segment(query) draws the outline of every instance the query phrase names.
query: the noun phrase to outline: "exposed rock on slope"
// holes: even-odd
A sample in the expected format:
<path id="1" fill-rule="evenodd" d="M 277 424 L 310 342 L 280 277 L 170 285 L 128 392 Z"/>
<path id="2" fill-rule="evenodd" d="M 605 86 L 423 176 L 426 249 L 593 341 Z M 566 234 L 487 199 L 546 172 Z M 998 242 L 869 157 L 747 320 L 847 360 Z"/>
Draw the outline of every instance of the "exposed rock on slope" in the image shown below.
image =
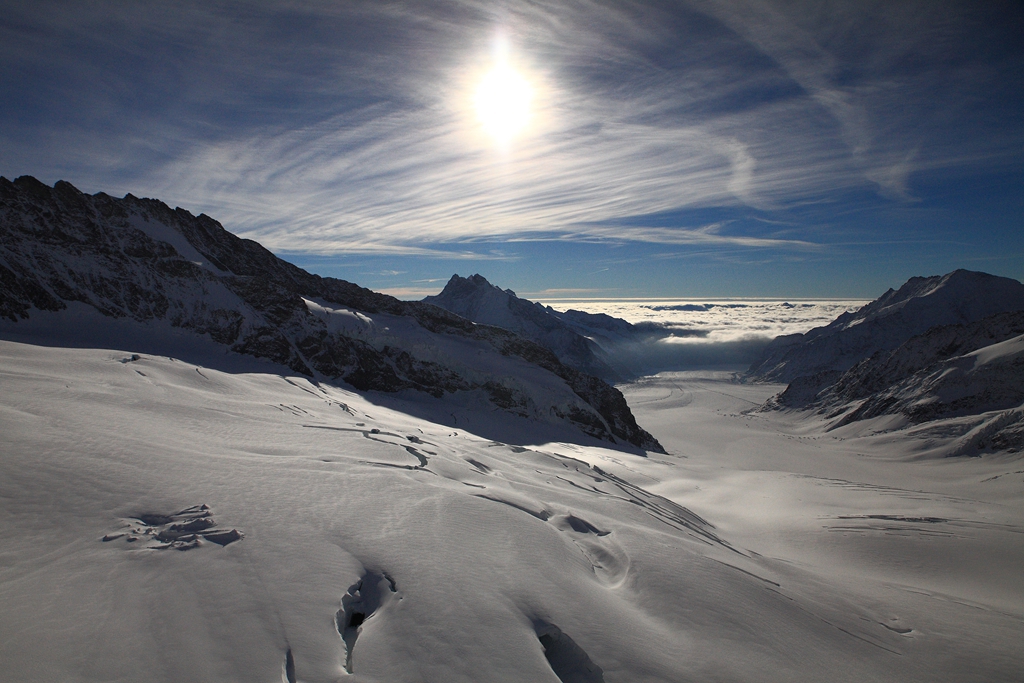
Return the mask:
<path id="1" fill-rule="evenodd" d="M 847 371 L 827 390 L 822 398 L 832 402 L 843 402 L 867 398 L 913 376 L 921 371 L 1015 337 L 1024 334 L 1024 311 L 1014 311 L 995 315 L 967 325 L 938 326 L 925 333 L 911 338 L 892 351 L 879 351 Z M 1024 392 L 1024 382 L 1020 387 Z"/>
<path id="2" fill-rule="evenodd" d="M 663 352 L 654 356 L 666 355 L 657 342 L 673 335 L 674 331 L 659 323 L 647 322 L 636 324 L 601 313 L 589 313 L 577 310 L 559 311 L 539 303 L 520 298 L 511 290 L 494 286 L 479 274 L 464 278 L 455 274 L 440 294 L 422 300 L 478 323 L 500 327 L 514 332 L 552 350 L 564 364 L 609 381 L 615 381 L 652 371 L 647 360 L 652 348 Z"/>
<path id="3" fill-rule="evenodd" d="M 941 424 L 942 438 L 956 437 L 949 451 L 951 455 L 974 454 L 982 450 L 1001 451 L 1019 451 L 1024 449 L 1024 334 L 964 354 L 942 359 L 857 401 L 844 401 L 830 389 L 814 403 L 824 412 L 831 410 L 831 416 L 840 418 L 831 426 L 836 428 L 867 419 L 884 416 L 899 416 L 912 425 L 932 423 Z"/>
<path id="4" fill-rule="evenodd" d="M 844 423 L 885 414 L 901 414 L 915 422 L 1016 408 L 1024 402 L 1024 334 L 959 356 L 942 359 L 905 378 L 869 395 L 858 407 L 844 417 Z"/>
<path id="5" fill-rule="evenodd" d="M 788 383 L 800 377 L 812 394 L 829 385 L 853 365 L 877 352 L 894 349 L 910 338 L 936 326 L 971 323 L 998 313 L 1024 309 L 1024 285 L 1015 280 L 972 271 L 958 270 L 943 276 L 912 278 L 898 290 L 889 290 L 878 299 L 855 312 L 843 314 L 827 326 L 813 329 L 803 335 L 788 335 L 775 339 L 748 371 L 748 377 L 757 380 Z"/>
<path id="6" fill-rule="evenodd" d="M 316 276 L 280 259 L 253 241 L 240 239 L 206 215 L 195 216 L 180 208 L 173 210 L 157 200 L 84 194 L 65 181 L 51 188 L 28 176 L 11 182 L 0 177 L 0 317 L 16 324 L 42 311 L 60 312 L 72 305 L 87 305 L 106 316 L 146 324 L 158 320 L 218 343 L 234 352 L 271 360 L 304 375 L 344 381 L 358 389 L 393 392 L 411 388 L 438 397 L 455 392 L 478 392 L 495 406 L 520 415 L 548 421 L 567 421 L 594 437 L 661 451 L 659 443 L 637 425 L 621 394 L 602 381 L 561 363 L 550 350 L 505 330 L 479 325 L 432 305 L 400 301 L 341 280 Z"/>
<path id="7" fill-rule="evenodd" d="M 503 290 L 491 284 L 479 273 L 464 279 L 456 274 L 449 281 L 441 293 L 422 300 L 475 322 L 510 330 L 553 351 L 561 362 L 584 372 L 609 380 L 619 379 L 618 375 L 600 356 L 600 347 L 562 320 L 556 312 L 538 303 L 519 298 L 512 290 Z"/>
<path id="8" fill-rule="evenodd" d="M 958 453 L 985 448 L 1016 451 L 1024 447 L 1024 301 L 1021 282 L 960 270 L 941 278 L 915 278 L 897 292 L 890 292 L 852 315 L 842 316 L 827 327 L 814 330 L 788 346 L 775 345 L 775 354 L 753 370 L 755 377 L 788 377 L 802 369 L 812 374 L 793 377 L 786 390 L 766 404 L 766 408 L 781 407 L 815 410 L 832 420 L 831 429 L 882 416 L 898 416 L 904 424 L 916 425 L 937 420 L 959 420 L 946 431 L 962 436 Z M 935 320 L 955 317 L 974 321 L 933 326 L 912 336 L 906 332 Z M 869 345 L 873 340 L 861 330 L 877 331 L 874 351 Z M 977 319 L 979 312 L 1015 308 Z M 853 358 L 869 353 L 843 371 Z"/>

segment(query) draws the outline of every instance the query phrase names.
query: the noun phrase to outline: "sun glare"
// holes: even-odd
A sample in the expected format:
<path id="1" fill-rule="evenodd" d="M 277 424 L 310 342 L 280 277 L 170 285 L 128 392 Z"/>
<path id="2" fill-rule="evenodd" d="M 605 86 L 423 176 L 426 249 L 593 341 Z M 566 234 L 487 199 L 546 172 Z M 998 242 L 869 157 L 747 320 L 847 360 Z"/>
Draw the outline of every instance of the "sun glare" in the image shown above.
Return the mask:
<path id="1" fill-rule="evenodd" d="M 485 75 L 478 87 L 475 101 L 478 118 L 484 129 L 498 142 L 503 144 L 507 143 L 525 128 L 530 119 L 533 91 L 529 83 L 522 75 L 505 63 L 501 62 Z"/>

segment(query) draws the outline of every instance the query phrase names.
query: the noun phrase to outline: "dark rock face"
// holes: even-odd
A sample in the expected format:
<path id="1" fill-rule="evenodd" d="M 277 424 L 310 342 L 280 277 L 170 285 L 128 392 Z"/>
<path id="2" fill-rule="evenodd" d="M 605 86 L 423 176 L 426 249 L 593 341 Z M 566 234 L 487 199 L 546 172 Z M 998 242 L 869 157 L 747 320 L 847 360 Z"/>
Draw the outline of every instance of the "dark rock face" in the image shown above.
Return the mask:
<path id="1" fill-rule="evenodd" d="M 451 337 L 470 342 L 490 352 L 536 364 L 569 385 L 585 418 L 567 418 L 589 434 L 611 441 L 618 439 L 648 450 L 662 450 L 656 440 L 637 426 L 619 391 L 562 363 L 547 349 L 505 330 L 479 325 L 432 305 L 401 301 L 342 280 L 314 275 L 280 259 L 255 242 L 234 236 L 210 217 L 170 208 L 158 200 L 84 194 L 63 180 L 51 188 L 33 178 L 24 176 L 12 182 L 0 177 L 0 318 L 16 323 L 40 311 L 63 311 L 72 301 L 88 305 L 108 317 L 145 322 L 161 320 L 222 345 L 234 352 L 271 360 L 304 375 L 344 381 L 357 389 L 391 392 L 412 389 L 438 397 L 450 392 L 481 389 L 498 405 L 509 403 L 506 377 L 469 377 L 463 371 L 422 355 L 423 345 L 443 346 Z M 312 300 L 353 311 L 405 320 L 425 337 L 415 344 L 396 334 L 361 335 L 335 328 L 310 310 Z"/>

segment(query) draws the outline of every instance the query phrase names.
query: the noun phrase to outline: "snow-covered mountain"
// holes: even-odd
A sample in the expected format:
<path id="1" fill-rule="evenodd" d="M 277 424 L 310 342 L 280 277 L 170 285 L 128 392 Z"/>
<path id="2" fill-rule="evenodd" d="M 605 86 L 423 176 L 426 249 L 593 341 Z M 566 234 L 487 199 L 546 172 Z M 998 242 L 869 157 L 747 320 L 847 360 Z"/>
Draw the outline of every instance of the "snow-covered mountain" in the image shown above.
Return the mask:
<path id="1" fill-rule="evenodd" d="M 634 376 L 647 369 L 645 361 L 658 341 L 673 335 L 672 329 L 652 322 L 636 324 L 602 313 L 590 313 L 572 309 L 563 312 L 517 296 L 514 291 L 497 287 L 478 274 L 463 278 L 455 273 L 439 295 L 425 297 L 424 301 L 478 323 L 500 327 L 514 332 L 548 348 L 565 364 L 610 381 L 617 381 Z"/>
<path id="2" fill-rule="evenodd" d="M 1024 301 L 1024 285 L 1014 280 L 960 270 L 939 278 L 914 278 L 896 292 L 891 291 L 854 313 L 841 316 L 830 325 L 774 342 L 762 360 L 749 373 L 755 379 L 789 378 L 789 387 L 765 406 L 815 410 L 831 420 L 831 430 L 872 418 L 890 416 L 886 430 L 940 420 L 957 422 L 946 426 L 947 436 L 960 438 L 960 453 L 973 449 L 1018 450 L 1024 447 Z"/>
<path id="3" fill-rule="evenodd" d="M 163 351 L 172 337 L 181 341 L 179 347 L 194 351 L 197 341 L 219 349 L 226 362 L 238 354 L 264 359 L 307 377 L 346 382 L 357 389 L 396 392 L 412 390 L 467 406 L 489 406 L 547 425 L 570 425 L 593 438 L 658 451 L 661 445 L 638 425 L 620 393 L 601 380 L 562 363 L 549 349 L 503 329 L 476 324 L 432 305 L 404 302 L 339 279 L 318 277 L 279 259 L 255 242 L 235 237 L 210 217 L 170 208 L 158 200 L 83 194 L 65 181 L 51 188 L 28 176 L 12 181 L 0 178 L 0 319 L 5 320 L 0 333 L 7 339 L 117 348 L 116 342 L 131 339 L 137 351 Z"/>
<path id="4" fill-rule="evenodd" d="M 791 382 L 798 377 L 818 375 L 832 379 L 875 352 L 894 349 L 907 340 L 936 326 L 971 323 L 998 313 L 1024 309 L 1024 284 L 1015 280 L 972 271 L 958 270 L 942 276 L 912 278 L 898 290 L 889 290 L 879 298 L 855 312 L 841 315 L 829 325 L 813 329 L 804 334 L 788 335 L 775 339 L 748 371 L 748 376 L 759 381 Z M 824 378 L 822 387 L 830 382 Z"/>
<path id="5" fill-rule="evenodd" d="M 962 355 L 940 360 L 868 397 L 843 416 L 837 426 L 882 415 L 901 415 L 914 423 L 987 414 L 985 421 L 973 425 L 969 440 L 974 447 L 998 450 L 1020 450 L 1024 445 L 1024 334 Z"/>
<path id="6" fill-rule="evenodd" d="M 892 351 L 879 351 L 856 365 L 841 376 L 828 390 L 829 395 L 840 401 L 849 401 L 867 398 L 932 366 L 944 363 L 949 359 L 961 357 L 1002 342 L 1024 333 L 1024 310 L 997 314 L 969 324 L 937 326 L 923 334 L 914 336 Z"/>
<path id="7" fill-rule="evenodd" d="M 584 372 L 613 381 L 621 378 L 605 361 L 601 347 L 578 330 L 593 315 L 576 312 L 577 316 L 568 318 L 577 324 L 571 324 L 558 312 L 539 303 L 520 298 L 510 289 L 502 290 L 477 273 L 464 279 L 455 273 L 439 295 L 425 297 L 424 301 L 478 323 L 504 328 L 542 345 L 554 352 L 560 361 Z M 606 326 L 613 326 L 617 323 L 622 329 L 631 329 L 630 323 L 605 316 L 599 322 Z"/>
<path id="8" fill-rule="evenodd" d="M 4 679 L 29 682 L 76 681 L 351 683 L 677 683 L 714 680 L 758 683 L 1014 681 L 1024 665 L 1020 647 L 1024 513 L 1020 465 L 1009 458 L 959 459 L 922 464 L 916 441 L 897 435 L 822 433 L 799 412 L 750 412 L 780 388 L 776 384 L 740 383 L 727 371 L 669 373 L 622 385 L 622 392 L 671 453 L 656 457 L 585 435 L 574 425 L 599 418 L 606 434 L 625 416 L 603 384 L 559 363 L 551 352 L 508 331 L 471 322 L 427 304 L 406 304 L 344 282 L 314 277 L 225 232 L 216 222 L 148 200 L 83 195 L 63 183 L 53 189 L 25 179 L 0 185 L 0 661 Z M 1024 339 L 990 343 L 1019 324 L 1008 316 L 907 349 L 890 363 L 909 379 L 954 343 L 960 366 L 944 368 L 927 387 L 960 371 L 962 392 L 988 368 L 1003 374 L 1019 360 Z M 978 443 L 1006 432 L 992 421 L 963 436 Z M 575 423 L 542 410 L 584 410 Z M 524 395 L 539 412 L 517 418 Z"/>

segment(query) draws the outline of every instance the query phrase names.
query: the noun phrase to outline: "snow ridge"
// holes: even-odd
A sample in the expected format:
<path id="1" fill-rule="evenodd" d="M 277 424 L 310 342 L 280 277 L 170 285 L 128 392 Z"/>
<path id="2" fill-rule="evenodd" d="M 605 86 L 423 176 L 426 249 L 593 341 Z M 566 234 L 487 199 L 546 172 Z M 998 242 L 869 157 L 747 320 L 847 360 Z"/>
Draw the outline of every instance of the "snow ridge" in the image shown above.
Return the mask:
<path id="1" fill-rule="evenodd" d="M 748 371 L 748 376 L 761 381 L 790 382 L 797 378 L 826 373 L 841 373 L 878 351 L 893 349 L 912 337 L 940 325 L 969 324 L 998 313 L 1024 310 L 1024 285 L 1015 280 L 967 270 L 958 270 L 942 276 L 912 278 L 897 291 L 891 289 L 874 301 L 855 312 L 841 315 L 827 326 L 813 329 L 803 335 L 789 335 L 775 339 Z"/>

